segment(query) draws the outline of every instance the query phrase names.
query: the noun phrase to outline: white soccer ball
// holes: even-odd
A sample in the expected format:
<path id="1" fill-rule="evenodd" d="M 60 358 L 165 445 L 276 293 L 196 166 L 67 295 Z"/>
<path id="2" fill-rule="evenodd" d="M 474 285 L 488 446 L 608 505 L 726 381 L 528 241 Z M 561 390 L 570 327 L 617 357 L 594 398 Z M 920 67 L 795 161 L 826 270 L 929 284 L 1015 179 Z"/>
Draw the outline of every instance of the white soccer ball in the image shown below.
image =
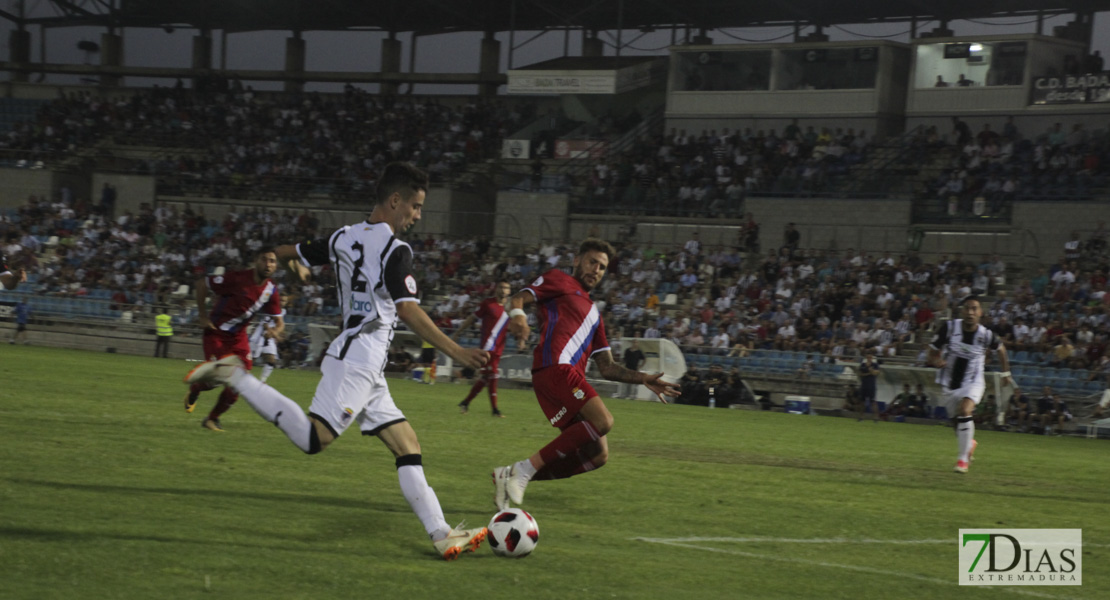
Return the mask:
<path id="1" fill-rule="evenodd" d="M 495 555 L 513 558 L 520 558 L 529 555 L 536 547 L 539 538 L 538 525 L 535 519 L 525 511 L 517 508 L 513 508 L 498 513 L 492 518 L 488 526 L 488 542 Z"/>

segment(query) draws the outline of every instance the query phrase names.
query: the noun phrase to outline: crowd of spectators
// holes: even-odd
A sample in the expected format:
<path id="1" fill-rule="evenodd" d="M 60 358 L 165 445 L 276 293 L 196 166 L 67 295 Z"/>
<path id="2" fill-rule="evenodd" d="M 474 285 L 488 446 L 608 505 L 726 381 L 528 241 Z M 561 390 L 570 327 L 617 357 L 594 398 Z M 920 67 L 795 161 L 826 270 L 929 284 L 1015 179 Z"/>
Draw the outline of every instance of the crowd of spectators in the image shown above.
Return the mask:
<path id="1" fill-rule="evenodd" d="M 443 181 L 470 161 L 497 155 L 503 138 L 534 117 L 535 107 L 526 103 L 511 106 L 503 101 L 476 101 L 452 107 L 434 99 L 375 95 L 349 85 L 343 94 L 300 93 L 296 94 L 257 93 L 241 84 L 202 90 L 178 87 L 158 87 L 116 97 L 103 97 L 87 92 L 70 92 L 43 106 L 34 121 L 19 123 L 10 131 L 0 133 L 0 149 L 27 160 L 50 160 L 72 155 L 79 149 L 92 149 L 103 139 L 131 145 L 159 147 L 158 158 L 136 161 L 130 169 L 166 175 L 165 192 L 197 192 L 212 197 L 238 196 L 237 191 L 259 193 L 286 189 L 303 200 L 306 182 L 329 186 L 328 192 L 372 190 L 374 177 L 384 164 L 397 160 L 409 161 L 427 170 L 435 181 Z"/>
<path id="2" fill-rule="evenodd" d="M 668 338 L 690 355 L 746 357 L 761 350 L 801 352 L 818 362 L 855 361 L 869 349 L 882 358 L 900 355 L 909 341 L 927 341 L 935 318 L 949 316 L 955 300 L 974 293 L 991 297 L 983 322 L 1001 336 L 1017 363 L 1072 369 L 1092 380 L 1110 377 L 1110 333 L 1107 240 L 1110 234 L 1102 223 L 1088 239 L 1074 238 L 1064 249 L 1069 255 L 1023 280 L 1012 280 L 1007 264 L 997 255 L 970 259 L 958 254 L 927 264 L 915 252 L 899 256 L 848 249 L 844 252 L 798 248 L 798 231 L 788 225 L 781 247 L 759 254 L 748 247 L 744 226 L 735 247 L 704 247 L 696 235 L 681 245 L 654 247 L 624 242 L 594 296 L 612 337 Z M 0 239 L 9 262 L 34 274 L 27 291 L 52 296 L 100 298 L 116 310 L 151 311 L 155 305 L 186 304 L 191 295 L 179 293 L 202 273 L 244 267 L 259 247 L 319 237 L 323 233 L 311 212 L 271 211 L 254 208 L 234 210 L 221 219 L 207 218 L 202 208 L 159 205 L 110 217 L 104 206 L 63 195 L 59 199 L 32 198 L 15 212 L 0 217 Z M 455 329 L 498 280 L 505 280 L 518 290 L 548 268 L 570 268 L 574 248 L 551 243 L 510 249 L 483 237 L 462 239 L 420 234 L 411 237 L 418 281 L 441 327 Z M 328 318 L 338 314 L 331 274 L 325 266 L 311 284 L 284 289 L 292 316 Z"/>
<path id="3" fill-rule="evenodd" d="M 918 131 L 911 141 L 913 161 L 920 164 L 934 151 L 947 148 L 951 159 L 946 169 L 927 183 L 923 195 L 946 200 L 949 215 L 997 216 L 1005 213 L 1016 199 L 1089 198 L 1093 189 L 1105 187 L 1110 179 L 1110 129 L 1091 131 L 1081 123 L 1073 123 L 1069 129 L 1057 122 L 1045 132 L 1029 135 L 1021 133 L 1011 115 L 998 130 L 985 122 L 977 133 L 958 117 L 952 118 L 952 133 L 945 139 L 934 126 Z"/>
<path id="4" fill-rule="evenodd" d="M 807 126 L 803 129 L 796 120 L 780 133 L 775 130 L 703 130 L 700 135 L 689 134 L 684 130 L 671 129 L 669 133 L 644 138 L 617 158 L 599 161 L 589 175 L 583 210 L 599 209 L 663 214 L 740 215 L 744 196 L 750 193 L 804 195 L 827 191 L 833 179 L 847 172 L 850 166 L 865 160 L 871 141 L 866 132 L 850 129 Z"/>

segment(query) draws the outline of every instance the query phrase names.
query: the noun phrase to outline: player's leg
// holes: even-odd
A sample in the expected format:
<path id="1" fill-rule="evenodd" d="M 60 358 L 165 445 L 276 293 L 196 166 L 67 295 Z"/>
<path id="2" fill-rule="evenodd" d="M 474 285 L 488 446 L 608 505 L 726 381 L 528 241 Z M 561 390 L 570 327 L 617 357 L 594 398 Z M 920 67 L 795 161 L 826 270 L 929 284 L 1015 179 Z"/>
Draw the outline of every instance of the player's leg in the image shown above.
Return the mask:
<path id="1" fill-rule="evenodd" d="M 433 488 L 428 485 L 422 465 L 421 449 L 416 433 L 392 400 L 383 379 L 374 391 L 374 397 L 359 416 L 360 425 L 364 435 L 376 435 L 394 455 L 401 491 L 414 513 L 420 520 L 438 552 L 447 560 L 453 560 L 461 553 L 476 550 L 487 535 L 485 528 L 466 529 L 450 527 L 446 521 L 440 504 Z"/>
<path id="2" fill-rule="evenodd" d="M 974 442 L 974 433 L 975 429 L 973 416 L 976 403 L 971 397 L 961 397 L 956 408 L 955 428 L 958 444 L 958 460 L 955 468 L 956 472 L 966 473 L 968 469 L 969 458 Z"/>
<path id="3" fill-rule="evenodd" d="M 491 360 L 483 369 L 484 377 L 486 381 L 487 389 L 493 417 L 503 417 L 498 405 L 498 399 L 499 363 L 500 355 L 491 356 Z"/>
<path id="4" fill-rule="evenodd" d="M 567 478 L 601 468 L 607 462 L 608 452 L 607 437 L 601 436 L 599 440 L 585 445 L 573 455 L 566 456 L 544 466 L 532 477 L 532 481 L 539 480 L 550 480 Z"/>
<path id="5" fill-rule="evenodd" d="M 261 382 L 240 366 L 214 376 L 215 381 L 223 381 L 236 390 L 261 417 L 277 426 L 299 449 L 309 454 L 315 454 L 321 451 L 339 436 L 350 422 L 351 413 L 340 403 L 346 402 L 353 406 L 361 407 L 366 401 L 369 377 L 360 371 L 350 368 L 341 361 L 328 356 L 321 365 L 322 377 L 318 385 L 309 414 L 305 413 L 299 405 L 270 386 Z"/>
<path id="6" fill-rule="evenodd" d="M 533 385 L 542 408 L 553 426 L 561 428 L 561 434 L 532 456 L 506 467 L 494 469 L 495 501 L 499 508 L 507 508 L 509 499 L 518 505 L 522 502 L 524 491 L 529 481 L 548 464 L 553 464 L 567 457 L 576 457 L 591 444 L 597 444 L 612 428 L 613 418 L 602 400 L 580 373 L 570 368 L 550 367 L 533 374 Z M 583 467 L 580 472 L 586 472 L 602 466 L 592 462 L 593 456 L 578 460 Z"/>
<path id="7" fill-rule="evenodd" d="M 486 376 L 483 370 L 483 372 L 479 374 L 466 397 L 458 405 L 462 413 L 468 412 L 468 408 L 470 403 L 480 392 L 486 385 Z"/>

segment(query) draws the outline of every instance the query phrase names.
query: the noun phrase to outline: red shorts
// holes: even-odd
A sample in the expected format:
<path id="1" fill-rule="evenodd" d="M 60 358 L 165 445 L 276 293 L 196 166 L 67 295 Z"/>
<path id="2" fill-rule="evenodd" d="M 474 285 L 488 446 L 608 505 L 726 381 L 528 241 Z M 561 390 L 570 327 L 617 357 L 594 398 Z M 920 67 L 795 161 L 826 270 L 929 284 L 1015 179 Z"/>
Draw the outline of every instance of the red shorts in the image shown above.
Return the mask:
<path id="1" fill-rule="evenodd" d="M 203 348 L 206 360 L 214 360 L 230 354 L 238 356 L 244 363 L 244 368 L 249 371 L 252 367 L 251 350 L 247 335 L 230 335 L 206 331 L 203 335 Z"/>
<path id="2" fill-rule="evenodd" d="M 552 426 L 562 429 L 573 423 L 576 416 L 588 400 L 598 395 L 586 380 L 583 373 L 573 366 L 560 364 L 532 372 L 533 387 L 541 408 Z"/>
<path id="3" fill-rule="evenodd" d="M 489 361 L 485 366 L 481 368 L 480 372 L 483 378 L 488 381 L 491 380 L 495 380 L 499 379 L 499 365 L 500 355 L 491 354 Z"/>

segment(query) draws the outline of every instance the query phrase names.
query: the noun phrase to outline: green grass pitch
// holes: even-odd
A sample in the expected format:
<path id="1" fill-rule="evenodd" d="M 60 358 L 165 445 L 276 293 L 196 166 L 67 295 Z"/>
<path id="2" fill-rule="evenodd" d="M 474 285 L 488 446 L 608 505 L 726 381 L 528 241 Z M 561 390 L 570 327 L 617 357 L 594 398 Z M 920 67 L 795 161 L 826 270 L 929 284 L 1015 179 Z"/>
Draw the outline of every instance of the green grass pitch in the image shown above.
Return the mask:
<path id="1" fill-rule="evenodd" d="M 535 554 L 519 561 L 497 558 L 486 547 L 449 564 L 439 559 L 398 489 L 392 458 L 378 440 L 347 434 L 318 456 L 305 456 L 241 400 L 224 418 L 225 433 L 208 432 L 198 425 L 217 394 L 204 394 L 192 416 L 181 410 L 187 362 L 6 345 L 0 347 L 0 593 L 4 599 L 293 598 L 619 598 L 624 599 L 821 598 L 1105 598 L 1110 591 L 1110 472 L 1107 441 L 981 432 L 977 460 L 966 477 L 951 472 L 956 444 L 950 428 L 608 400 L 615 417 L 610 463 L 597 473 L 529 486 L 524 508 L 536 516 L 542 534 Z M 426 472 L 450 522 L 485 523 L 493 513 L 490 469 L 530 455 L 554 436 L 529 390 L 502 390 L 500 396 L 506 419 L 490 419 L 484 393 L 465 416 L 454 407 L 468 389 L 462 385 L 425 386 L 394 380 L 393 394 L 421 437 Z M 971 588 L 957 586 L 957 530 L 983 527 L 1084 529 L 1084 586 Z M 270 382 L 307 407 L 319 374 L 278 370 Z"/>

